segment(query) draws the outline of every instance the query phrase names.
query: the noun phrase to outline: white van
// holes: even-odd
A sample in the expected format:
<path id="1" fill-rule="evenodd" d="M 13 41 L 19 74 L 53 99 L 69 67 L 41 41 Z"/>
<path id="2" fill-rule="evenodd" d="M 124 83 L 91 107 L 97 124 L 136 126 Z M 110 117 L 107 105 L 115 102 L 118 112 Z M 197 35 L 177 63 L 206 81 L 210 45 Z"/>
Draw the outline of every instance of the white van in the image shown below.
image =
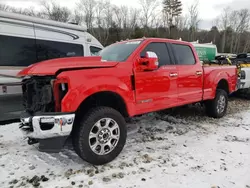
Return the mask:
<path id="1" fill-rule="evenodd" d="M 49 59 L 76 56 L 87 56 L 96 55 L 103 47 L 99 41 L 90 34 L 86 32 L 86 28 L 72 24 L 64 23 L 17 14 L 0 11 L 0 121 L 19 118 L 20 112 L 23 110 L 22 105 L 22 97 L 21 80 L 15 77 L 18 72 L 24 68 L 34 63 Z"/>

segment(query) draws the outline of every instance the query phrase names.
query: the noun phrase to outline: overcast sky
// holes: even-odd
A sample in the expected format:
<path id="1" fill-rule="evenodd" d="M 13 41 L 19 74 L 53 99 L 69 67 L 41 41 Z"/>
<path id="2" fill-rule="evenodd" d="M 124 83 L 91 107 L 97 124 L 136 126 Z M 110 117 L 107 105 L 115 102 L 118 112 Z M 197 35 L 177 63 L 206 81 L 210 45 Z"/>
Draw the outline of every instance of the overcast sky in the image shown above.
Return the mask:
<path id="1" fill-rule="evenodd" d="M 232 9 L 236 9 L 249 8 L 250 10 L 250 0 L 199 0 L 199 14 L 201 19 L 200 28 L 209 29 L 212 25 L 215 18 L 221 13 L 223 9 L 227 7 L 231 7 Z M 0 3 L 4 3 L 12 6 L 19 7 L 21 8 L 38 7 L 40 0 L 0 0 Z M 139 7 L 138 0 L 111 0 L 112 3 L 118 5 L 129 5 L 135 7 Z M 75 5 L 79 0 L 56 0 L 57 2 L 63 6 L 66 6 L 71 9 L 74 9 Z M 182 0 L 183 6 L 183 14 L 187 13 L 188 7 L 196 0 Z"/>

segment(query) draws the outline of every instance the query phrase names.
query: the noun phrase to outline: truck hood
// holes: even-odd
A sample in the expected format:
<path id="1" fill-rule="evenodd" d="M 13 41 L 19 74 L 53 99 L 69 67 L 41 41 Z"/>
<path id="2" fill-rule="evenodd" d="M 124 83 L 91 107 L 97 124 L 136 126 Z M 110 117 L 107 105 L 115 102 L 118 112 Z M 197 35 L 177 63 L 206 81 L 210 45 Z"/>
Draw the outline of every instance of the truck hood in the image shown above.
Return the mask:
<path id="1" fill-rule="evenodd" d="M 22 77 L 30 75 L 35 75 L 39 76 L 48 75 L 55 75 L 60 72 L 62 71 L 89 68 L 107 68 L 114 67 L 119 63 L 115 62 L 106 62 L 101 60 L 101 57 L 97 56 L 92 56 L 88 57 L 79 57 L 61 58 L 49 60 L 33 64 L 19 72 L 16 77 Z"/>

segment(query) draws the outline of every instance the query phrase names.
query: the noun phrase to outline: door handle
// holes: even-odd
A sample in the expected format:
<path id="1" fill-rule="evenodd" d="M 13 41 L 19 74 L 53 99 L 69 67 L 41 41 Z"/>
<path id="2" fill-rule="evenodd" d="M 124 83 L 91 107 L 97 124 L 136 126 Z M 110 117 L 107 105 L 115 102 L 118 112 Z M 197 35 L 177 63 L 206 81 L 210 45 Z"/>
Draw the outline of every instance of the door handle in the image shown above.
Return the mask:
<path id="1" fill-rule="evenodd" d="M 176 73 L 170 73 L 170 77 L 177 77 L 179 75 Z"/>
<path id="2" fill-rule="evenodd" d="M 196 75 L 202 75 L 202 71 L 198 71 L 197 70 Z"/>

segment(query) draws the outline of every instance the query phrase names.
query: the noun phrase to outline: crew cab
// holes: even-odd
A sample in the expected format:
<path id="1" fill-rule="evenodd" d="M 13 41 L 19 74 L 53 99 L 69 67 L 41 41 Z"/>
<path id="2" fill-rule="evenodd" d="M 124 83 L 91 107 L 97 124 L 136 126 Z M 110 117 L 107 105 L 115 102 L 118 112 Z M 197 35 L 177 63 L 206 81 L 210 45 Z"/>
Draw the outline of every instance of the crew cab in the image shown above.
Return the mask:
<path id="1" fill-rule="evenodd" d="M 20 128 L 28 139 L 29 144 L 39 143 L 39 150 L 47 152 L 58 152 L 64 145 L 67 138 L 71 137 L 75 151 L 81 158 L 92 164 L 99 165 L 110 162 L 120 154 L 126 142 L 127 131 L 125 118 L 188 104 L 200 102 L 205 104 L 208 115 L 215 118 L 221 118 L 226 114 L 229 94 L 235 91 L 237 80 L 237 66 L 209 66 L 203 67 L 192 44 L 187 42 L 156 38 L 143 38 L 118 42 L 105 48 L 95 57 L 73 57 L 50 60 L 34 64 L 19 72 L 18 76 L 24 78 L 22 83 L 24 104 L 26 111 L 21 117 L 21 124 Z"/>

